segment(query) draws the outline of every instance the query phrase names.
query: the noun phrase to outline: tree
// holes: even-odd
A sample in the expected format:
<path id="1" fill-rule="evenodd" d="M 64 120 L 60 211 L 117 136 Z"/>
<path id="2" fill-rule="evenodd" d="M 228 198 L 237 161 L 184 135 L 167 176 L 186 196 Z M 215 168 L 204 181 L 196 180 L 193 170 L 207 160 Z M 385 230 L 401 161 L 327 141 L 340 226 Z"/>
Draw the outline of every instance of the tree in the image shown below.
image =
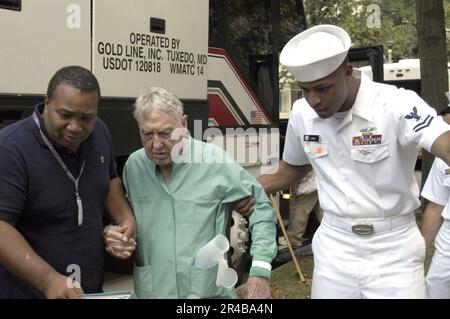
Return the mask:
<path id="1" fill-rule="evenodd" d="M 305 9 L 307 16 L 308 26 L 327 23 L 335 24 L 342 27 L 349 32 L 354 47 L 360 47 L 378 45 L 385 45 L 388 40 L 394 40 L 393 55 L 393 61 L 403 58 L 413 58 L 417 57 L 417 43 L 416 18 L 414 0 L 325 0 L 305 0 Z M 378 24 L 370 24 L 370 20 L 374 15 L 378 15 Z"/>
<path id="2" fill-rule="evenodd" d="M 430 105 L 436 108 L 438 111 L 444 108 L 448 103 L 444 95 L 448 88 L 447 53 L 446 43 L 445 22 L 444 2 L 437 0 L 433 1 L 425 0 L 416 0 L 417 27 L 419 50 L 419 55 L 421 62 L 421 94 L 423 99 Z M 431 154 L 424 152 L 422 158 L 422 186 L 425 181 L 431 167 L 433 159 Z"/>
<path id="3" fill-rule="evenodd" d="M 334 24 L 340 26 L 349 32 L 352 39 L 352 47 L 362 47 L 378 45 L 385 45 L 388 40 L 394 40 L 393 53 L 393 60 L 396 61 L 400 59 L 411 58 L 417 58 L 418 50 L 415 5 L 414 0 L 303 0 L 307 21 L 307 26 L 309 27 L 320 24 Z M 289 83 L 293 89 L 298 86 L 294 78 L 283 69 L 281 69 L 280 76 L 280 88 Z M 292 28 L 283 31 L 289 38 L 299 32 Z M 370 18 L 374 18 L 379 23 L 371 23 Z"/>

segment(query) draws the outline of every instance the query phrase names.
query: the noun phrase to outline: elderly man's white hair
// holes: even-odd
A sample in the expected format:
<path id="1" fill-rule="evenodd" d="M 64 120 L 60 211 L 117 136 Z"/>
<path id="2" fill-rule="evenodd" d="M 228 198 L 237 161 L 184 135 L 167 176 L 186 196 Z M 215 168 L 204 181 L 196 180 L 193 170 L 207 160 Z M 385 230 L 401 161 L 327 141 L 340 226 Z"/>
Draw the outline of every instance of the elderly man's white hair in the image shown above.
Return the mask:
<path id="1" fill-rule="evenodd" d="M 173 116 L 181 123 L 183 116 L 183 105 L 181 101 L 172 93 L 162 88 L 156 87 L 149 87 L 144 90 L 144 92 L 139 95 L 134 105 L 134 110 L 133 115 L 137 122 L 141 124 L 141 121 L 146 119 L 150 112 L 154 111 Z"/>

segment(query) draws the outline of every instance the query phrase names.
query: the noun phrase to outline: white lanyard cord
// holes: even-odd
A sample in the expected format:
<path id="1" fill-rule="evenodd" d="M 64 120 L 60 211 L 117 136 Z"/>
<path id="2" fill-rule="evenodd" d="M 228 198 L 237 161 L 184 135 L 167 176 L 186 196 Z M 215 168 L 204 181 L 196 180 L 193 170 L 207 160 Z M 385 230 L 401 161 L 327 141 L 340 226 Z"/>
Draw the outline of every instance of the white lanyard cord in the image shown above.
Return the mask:
<path id="1" fill-rule="evenodd" d="M 62 160 L 61 158 L 42 131 L 38 118 L 35 112 L 32 115 L 32 116 L 38 128 L 42 138 L 49 149 L 66 174 L 71 180 L 75 186 L 75 193 L 78 211 L 78 226 L 81 226 L 83 219 L 83 211 L 82 202 L 81 198 L 79 194 L 79 180 L 82 175 L 84 168 L 85 164 L 85 160 L 83 160 L 82 166 L 79 174 L 76 180 Z"/>

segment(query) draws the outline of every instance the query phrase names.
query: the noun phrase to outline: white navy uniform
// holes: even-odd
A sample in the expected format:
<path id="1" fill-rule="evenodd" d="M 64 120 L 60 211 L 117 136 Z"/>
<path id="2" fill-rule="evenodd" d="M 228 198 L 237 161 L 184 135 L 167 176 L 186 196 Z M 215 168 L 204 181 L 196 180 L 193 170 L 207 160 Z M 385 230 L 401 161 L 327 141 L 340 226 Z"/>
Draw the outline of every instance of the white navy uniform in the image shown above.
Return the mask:
<path id="1" fill-rule="evenodd" d="M 341 121 L 334 117 L 321 119 L 303 98 L 295 102 L 289 120 L 283 156 L 283 161 L 293 165 L 311 164 L 317 175 L 316 179 L 321 207 L 324 211 L 324 218 L 314 237 L 313 248 L 315 265 L 313 279 L 312 298 L 420 298 L 425 297 L 423 265 L 425 254 L 425 242 L 416 224 L 413 212 L 421 203 L 418 199 L 419 191 L 413 172 L 419 147 L 429 151 L 435 139 L 448 130 L 449 126 L 414 92 L 374 82 L 363 75 L 354 105 Z"/>
<path id="2" fill-rule="evenodd" d="M 442 211 L 441 215 L 444 220 L 435 239 L 435 252 L 429 269 L 426 278 L 426 288 L 428 297 L 435 299 L 450 298 L 450 207 L 449 203 L 450 197 L 450 169 L 446 163 L 437 157 L 433 164 L 421 194 L 427 199 L 444 207 Z"/>

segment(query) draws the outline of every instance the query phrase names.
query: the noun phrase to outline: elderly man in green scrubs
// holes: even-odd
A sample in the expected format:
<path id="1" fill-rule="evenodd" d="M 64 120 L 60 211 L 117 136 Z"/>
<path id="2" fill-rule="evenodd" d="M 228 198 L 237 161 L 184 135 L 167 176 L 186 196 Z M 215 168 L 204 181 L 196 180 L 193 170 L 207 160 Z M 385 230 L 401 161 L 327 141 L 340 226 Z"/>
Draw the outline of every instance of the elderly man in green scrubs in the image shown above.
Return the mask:
<path id="1" fill-rule="evenodd" d="M 250 230 L 252 234 L 251 254 L 253 259 L 247 284 L 247 298 L 267 298 L 271 297 L 268 280 L 271 272 L 271 262 L 276 254 L 276 220 L 269 201 L 263 189 L 256 179 L 230 158 L 225 151 L 215 146 L 191 138 L 187 132 L 187 116 L 183 114 L 183 105 L 175 95 L 160 88 L 150 88 L 136 99 L 134 116 L 138 123 L 143 147 L 130 156 L 124 168 L 123 179 L 127 194 L 137 219 L 137 238 L 136 261 L 134 271 L 134 287 L 137 298 L 236 298 L 235 290 L 216 286 L 217 266 L 205 270 L 197 269 L 194 265 L 196 255 L 199 249 L 219 234 L 224 234 L 233 203 L 252 194 L 256 200 L 253 213 L 249 219 Z M 122 231 L 114 225 L 104 232 L 109 251 L 120 250 L 120 246 L 115 239 Z"/>

